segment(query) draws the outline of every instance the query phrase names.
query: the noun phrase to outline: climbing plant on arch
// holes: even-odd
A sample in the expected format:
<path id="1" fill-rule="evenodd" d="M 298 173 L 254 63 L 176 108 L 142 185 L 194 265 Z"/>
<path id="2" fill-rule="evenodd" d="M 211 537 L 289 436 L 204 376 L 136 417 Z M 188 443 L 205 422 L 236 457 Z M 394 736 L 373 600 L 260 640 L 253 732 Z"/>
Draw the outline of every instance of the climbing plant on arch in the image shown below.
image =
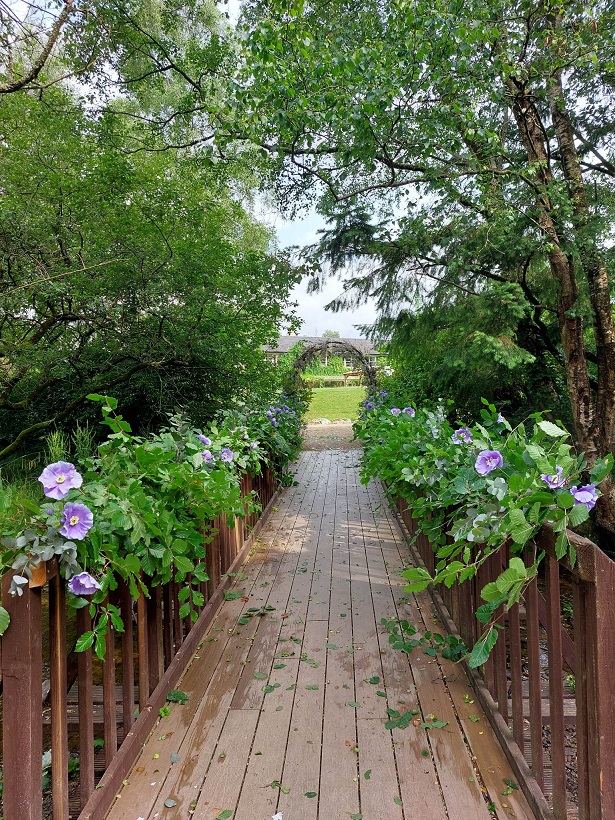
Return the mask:
<path id="1" fill-rule="evenodd" d="M 306 346 L 302 352 L 295 360 L 293 364 L 292 378 L 297 384 L 301 377 L 301 374 L 313 359 L 331 354 L 349 358 L 357 362 L 363 372 L 366 387 L 375 387 L 377 380 L 377 371 L 370 363 L 368 358 L 356 347 L 352 343 L 338 339 L 325 338 L 321 341 L 312 343 Z"/>

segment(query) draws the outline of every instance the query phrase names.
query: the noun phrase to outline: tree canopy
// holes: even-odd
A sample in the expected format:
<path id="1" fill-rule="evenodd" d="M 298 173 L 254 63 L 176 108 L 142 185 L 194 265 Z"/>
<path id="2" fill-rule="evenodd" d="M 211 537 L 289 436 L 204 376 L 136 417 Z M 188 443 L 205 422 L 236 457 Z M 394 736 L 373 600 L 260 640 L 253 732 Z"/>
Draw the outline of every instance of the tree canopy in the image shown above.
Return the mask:
<path id="1" fill-rule="evenodd" d="M 107 107 L 96 111 L 80 96 L 56 83 L 39 94 L 28 91 L 4 97 L 0 127 L 0 165 L 3 169 L 0 208 L 0 289 L 4 303 L 0 323 L 0 454 L 7 455 L 34 434 L 83 417 L 83 401 L 89 393 L 112 392 L 121 398 L 124 412 L 138 429 L 148 429 L 176 407 L 186 407 L 195 419 L 209 418 L 220 407 L 255 390 L 266 393 L 274 374 L 264 361 L 261 346 L 277 337 L 281 323 L 294 321 L 288 295 L 297 275 L 274 247 L 272 233 L 251 216 L 244 206 L 247 184 L 237 167 L 212 165 L 193 151 L 133 152 L 136 125 Z"/>
<path id="2" fill-rule="evenodd" d="M 319 196 L 319 208 L 333 223 L 312 255 L 316 265 L 324 256 L 336 271 L 352 261 L 360 263 L 347 302 L 374 293 L 384 314 L 395 315 L 400 304 L 434 301 L 445 293 L 450 300 L 480 292 L 490 282 L 515 283 L 523 294 L 536 343 L 564 369 L 576 436 L 590 463 L 615 447 L 615 344 L 610 285 L 613 189 L 613 8 L 610 3 L 506 2 L 316 2 L 248 2 L 244 19 L 246 46 L 242 71 L 237 78 L 229 129 L 249 137 L 273 158 L 272 172 L 281 202 L 289 204 Z M 608 493 L 600 514 L 606 526 L 615 519 L 615 496 Z"/>

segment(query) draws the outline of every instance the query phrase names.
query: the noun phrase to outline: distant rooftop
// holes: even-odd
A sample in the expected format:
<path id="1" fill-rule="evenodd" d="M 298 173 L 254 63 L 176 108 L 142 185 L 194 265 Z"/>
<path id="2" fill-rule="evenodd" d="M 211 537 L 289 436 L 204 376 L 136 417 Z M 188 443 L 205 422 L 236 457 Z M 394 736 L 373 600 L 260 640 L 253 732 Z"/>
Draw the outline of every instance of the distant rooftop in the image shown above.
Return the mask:
<path id="1" fill-rule="evenodd" d="M 277 345 L 267 346 L 263 346 L 264 350 L 269 353 L 282 354 L 286 353 L 299 342 L 305 345 L 320 344 L 324 342 L 340 342 L 354 346 L 358 351 L 364 355 L 381 355 L 375 344 L 368 340 L 363 338 L 330 338 L 315 336 L 281 336 L 278 340 Z"/>

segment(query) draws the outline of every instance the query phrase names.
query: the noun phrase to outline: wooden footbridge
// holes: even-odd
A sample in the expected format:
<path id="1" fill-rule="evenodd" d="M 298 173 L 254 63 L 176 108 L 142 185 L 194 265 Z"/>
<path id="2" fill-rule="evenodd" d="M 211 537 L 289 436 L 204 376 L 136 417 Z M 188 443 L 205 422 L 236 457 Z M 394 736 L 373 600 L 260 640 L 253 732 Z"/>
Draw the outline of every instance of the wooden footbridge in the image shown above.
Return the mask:
<path id="1" fill-rule="evenodd" d="M 207 636 L 178 686 L 189 697 L 185 705 L 175 704 L 151 734 L 108 816 L 110 820 L 133 820 L 171 816 L 211 820 L 232 811 L 232 820 L 268 820 L 279 811 L 285 820 L 343 820 L 361 816 L 366 820 L 515 817 L 528 818 L 533 816 L 520 790 L 507 790 L 506 781 L 515 779 L 462 670 L 419 653 L 410 659 L 389 647 L 380 619 L 407 616 L 424 630 L 438 625 L 428 596 L 408 600 L 397 572 L 409 558 L 402 535 L 377 486 L 361 487 L 357 469 L 358 452 L 303 453 L 294 487 L 284 492 L 235 582 Z M 406 728 L 387 730 L 388 710 L 413 715 Z M 267 614 L 245 617 L 256 610 Z"/>
<path id="2" fill-rule="evenodd" d="M 549 677 L 530 656 L 518 661 L 512 632 L 483 678 L 468 676 L 463 666 L 416 650 L 410 657 L 390 646 L 382 619 L 408 619 L 420 633 L 454 628 L 439 596 L 405 594 L 399 570 L 419 557 L 408 548 L 408 536 L 378 484 L 360 485 L 357 450 L 302 453 L 294 485 L 276 494 L 269 476 L 254 487 L 268 507 L 255 532 L 245 525 L 223 532 L 210 549 L 208 602 L 194 627 L 178 620 L 176 590 L 164 591 L 147 606 L 119 595 L 130 625 L 127 636 L 109 636 L 110 661 L 98 673 L 88 653 L 81 653 L 76 684 L 66 680 L 66 665 L 51 657 L 51 735 L 41 729 L 36 706 L 43 667 L 9 676 L 18 653 L 3 641 L 5 820 L 77 819 L 86 820 L 190 820 L 477 820 L 493 818 L 608 818 L 613 782 L 592 777 L 589 748 L 593 745 L 597 770 L 607 767 L 603 734 L 596 741 L 592 714 L 575 709 L 574 693 L 566 699 L 563 672 L 576 662 L 577 696 L 603 710 L 601 695 L 580 665 L 583 660 L 553 614 L 548 588 L 545 615 L 530 594 L 525 610 L 508 619 L 507 629 L 522 622 L 520 643 L 534 651 L 531 635 L 539 635 L 538 649 L 549 655 Z M 50 579 L 51 646 L 65 659 L 59 583 Z M 41 807 L 39 749 L 49 743 L 55 755 L 52 801 Z M 20 721 L 7 717 L 7 698 L 15 698 L 19 686 L 33 707 Z M 597 660 L 590 641 L 578 631 L 576 645 L 588 669 Z M 28 622 L 40 630 L 39 590 L 30 590 Z M 463 627 L 470 605 L 458 599 L 446 601 Z M 65 765 L 79 748 L 80 778 L 70 783 Z M 577 582 L 589 614 L 588 579 Z M 15 757 L 29 742 L 36 752 Z"/>

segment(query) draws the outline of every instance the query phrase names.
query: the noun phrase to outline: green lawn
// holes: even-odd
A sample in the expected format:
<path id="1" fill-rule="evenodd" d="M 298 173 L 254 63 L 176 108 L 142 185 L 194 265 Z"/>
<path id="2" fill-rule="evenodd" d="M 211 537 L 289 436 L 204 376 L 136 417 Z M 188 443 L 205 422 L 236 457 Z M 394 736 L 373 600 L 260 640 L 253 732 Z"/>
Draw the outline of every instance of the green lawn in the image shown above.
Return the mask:
<path id="1" fill-rule="evenodd" d="M 359 403 L 365 399 L 366 393 L 365 387 L 350 387 L 316 388 L 312 391 L 313 398 L 306 414 L 306 420 L 310 422 L 319 418 L 325 418 L 331 421 L 344 418 L 354 420 L 358 417 Z"/>

